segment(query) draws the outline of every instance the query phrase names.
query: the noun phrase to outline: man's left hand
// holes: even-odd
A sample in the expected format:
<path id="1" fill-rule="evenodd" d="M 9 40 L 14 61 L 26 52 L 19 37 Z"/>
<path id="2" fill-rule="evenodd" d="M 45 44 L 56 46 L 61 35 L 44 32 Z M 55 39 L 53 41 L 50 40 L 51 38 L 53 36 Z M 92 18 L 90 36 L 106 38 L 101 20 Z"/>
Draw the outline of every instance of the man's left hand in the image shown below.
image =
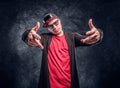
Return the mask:
<path id="1" fill-rule="evenodd" d="M 89 19 L 88 26 L 89 24 L 90 30 L 86 32 L 86 35 L 87 37 L 83 39 L 81 39 L 81 42 L 87 44 L 93 44 L 99 41 L 100 39 L 100 33 L 97 28 L 93 25 L 92 20 L 93 19 Z"/>

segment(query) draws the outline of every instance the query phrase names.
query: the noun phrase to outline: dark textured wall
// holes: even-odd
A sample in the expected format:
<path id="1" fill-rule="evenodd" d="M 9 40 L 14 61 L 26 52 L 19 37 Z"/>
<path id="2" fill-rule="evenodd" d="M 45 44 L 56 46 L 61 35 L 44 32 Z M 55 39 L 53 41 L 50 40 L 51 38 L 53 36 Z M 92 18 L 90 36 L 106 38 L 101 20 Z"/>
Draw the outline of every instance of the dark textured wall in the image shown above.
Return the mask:
<path id="1" fill-rule="evenodd" d="M 120 87 L 119 83 L 120 75 L 120 54 L 119 56 L 120 42 L 119 40 L 120 36 L 120 32 L 119 28 L 120 22 L 120 15 L 119 17 L 120 11 L 120 1 L 114 1 L 116 0 L 111 1 L 99 0 L 46 0 L 17 0 L 7 1 L 4 0 L 0 2 L 0 58 L 0 88 L 37 88 L 37 86 L 39 75 L 41 59 L 41 54 L 42 54 L 41 50 L 35 47 L 30 47 L 25 44 L 21 39 L 21 36 L 24 31 L 28 29 L 33 27 L 36 23 L 38 21 L 42 24 L 42 18 L 44 14 L 48 12 L 52 12 L 58 15 L 61 19 L 63 25 L 63 29 L 66 31 L 77 32 L 82 33 L 89 30 L 88 23 L 88 21 L 91 17 L 95 26 L 102 29 L 104 33 L 104 37 L 102 42 L 101 43 L 94 46 L 88 47 L 80 47 L 76 49 L 76 54 L 77 64 L 81 88 L 118 88 Z M 41 27 L 38 33 L 49 32 Z"/>

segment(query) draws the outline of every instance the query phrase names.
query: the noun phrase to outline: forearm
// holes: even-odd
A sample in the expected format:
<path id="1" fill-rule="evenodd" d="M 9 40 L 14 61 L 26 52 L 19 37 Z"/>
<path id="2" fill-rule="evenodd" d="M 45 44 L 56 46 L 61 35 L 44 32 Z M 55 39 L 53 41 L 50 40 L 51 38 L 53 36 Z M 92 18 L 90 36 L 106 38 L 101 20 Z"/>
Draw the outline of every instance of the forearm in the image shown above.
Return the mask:
<path id="1" fill-rule="evenodd" d="M 29 45 L 28 42 L 28 35 L 30 31 L 30 30 L 31 29 L 27 30 L 22 34 L 22 40 L 28 45 Z"/>

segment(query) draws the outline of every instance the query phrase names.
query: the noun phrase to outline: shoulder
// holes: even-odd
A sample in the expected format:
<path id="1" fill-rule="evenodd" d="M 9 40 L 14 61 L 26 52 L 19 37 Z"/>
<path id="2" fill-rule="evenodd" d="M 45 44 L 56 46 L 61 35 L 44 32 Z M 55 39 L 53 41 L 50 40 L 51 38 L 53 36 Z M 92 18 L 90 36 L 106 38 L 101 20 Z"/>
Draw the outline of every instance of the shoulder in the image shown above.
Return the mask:
<path id="1" fill-rule="evenodd" d="M 50 33 L 41 33 L 41 35 L 53 35 Z"/>
<path id="2" fill-rule="evenodd" d="M 47 41 L 52 38 L 52 35 L 54 34 L 48 33 L 42 33 L 40 34 L 41 38 L 41 41 Z"/>
<path id="3" fill-rule="evenodd" d="M 40 36 L 52 36 L 54 34 L 48 33 L 41 33 Z"/>
<path id="4" fill-rule="evenodd" d="M 77 35 L 79 33 L 73 32 L 65 32 L 64 31 L 65 35 L 72 36 L 70 37 Z"/>

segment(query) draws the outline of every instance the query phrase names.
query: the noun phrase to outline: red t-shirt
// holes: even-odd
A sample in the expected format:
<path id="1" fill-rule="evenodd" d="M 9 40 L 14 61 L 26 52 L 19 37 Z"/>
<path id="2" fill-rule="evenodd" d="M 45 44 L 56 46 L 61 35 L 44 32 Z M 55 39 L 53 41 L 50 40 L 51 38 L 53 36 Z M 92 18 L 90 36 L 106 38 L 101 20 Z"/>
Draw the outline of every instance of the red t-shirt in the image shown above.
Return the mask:
<path id="1" fill-rule="evenodd" d="M 64 35 L 62 36 L 53 36 L 52 39 L 48 52 L 48 66 L 49 72 L 50 84 L 50 88 L 70 88 L 71 84 L 71 80 L 70 67 L 70 58 L 68 50 L 68 46 Z"/>

